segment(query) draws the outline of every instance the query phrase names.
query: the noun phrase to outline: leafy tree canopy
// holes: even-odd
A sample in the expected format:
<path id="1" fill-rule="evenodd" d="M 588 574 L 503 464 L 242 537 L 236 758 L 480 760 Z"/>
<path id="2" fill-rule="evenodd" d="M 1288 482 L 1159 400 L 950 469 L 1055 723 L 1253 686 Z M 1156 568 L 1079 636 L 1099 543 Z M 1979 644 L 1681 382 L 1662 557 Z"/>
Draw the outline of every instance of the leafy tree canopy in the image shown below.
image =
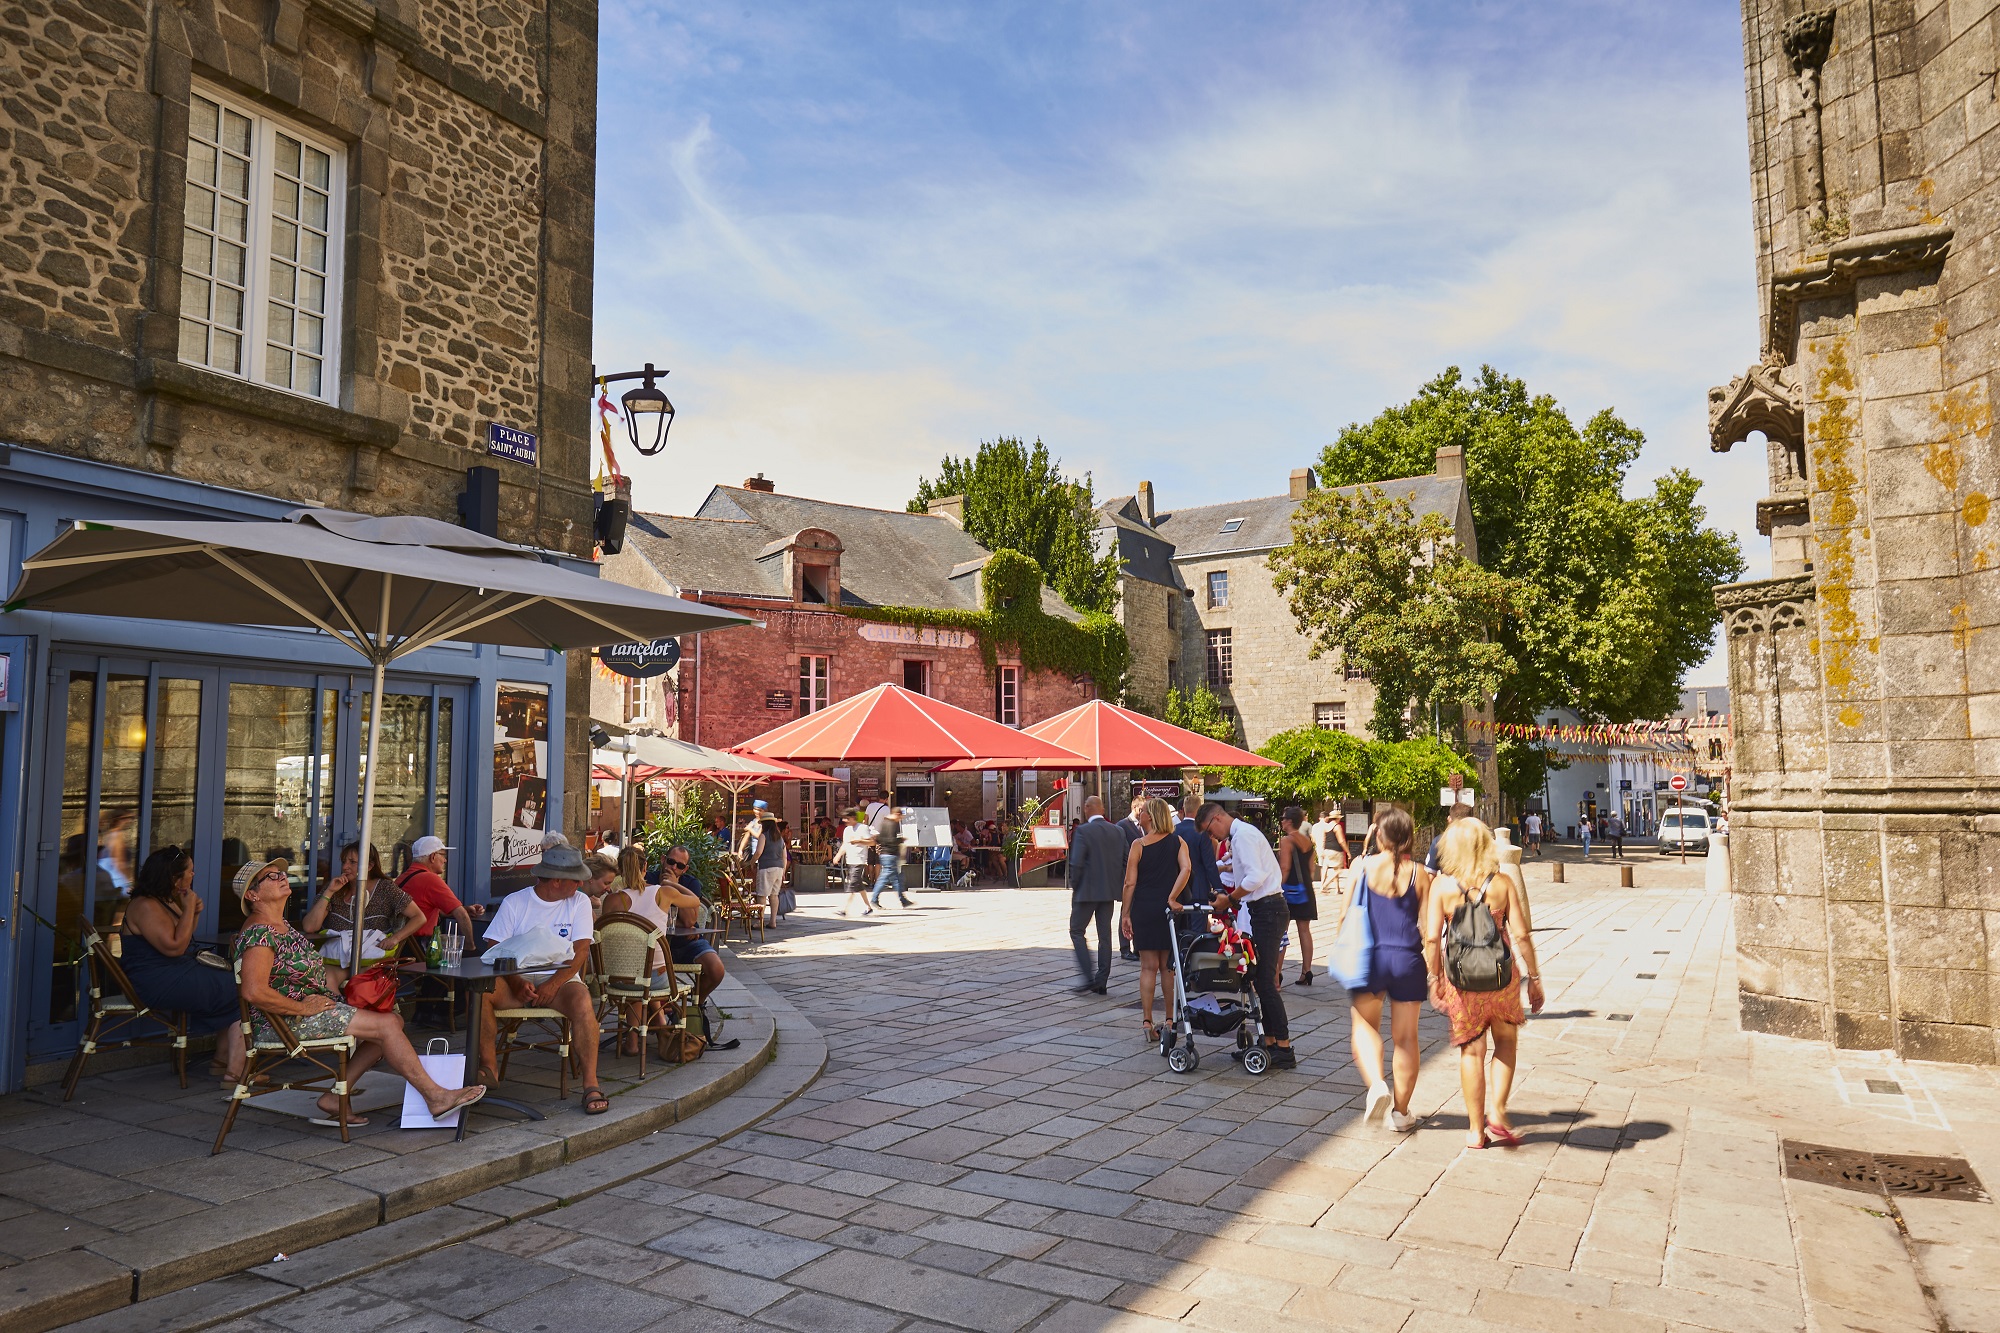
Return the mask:
<path id="1" fill-rule="evenodd" d="M 1643 434 L 1604 409 L 1579 430 L 1551 396 L 1530 394 L 1524 382 L 1487 367 L 1470 383 L 1453 366 L 1423 387 L 1412 401 L 1345 429 L 1322 453 L 1319 472 L 1324 485 L 1339 486 L 1428 474 L 1439 447 L 1461 445 L 1481 565 L 1520 584 L 1519 598 L 1496 626 L 1496 643 L 1511 663 L 1495 699 L 1500 721 L 1527 721 L 1551 705 L 1567 706 L 1586 716 L 1616 721 L 1664 716 L 1676 706 L 1683 674 L 1707 656 L 1719 618 L 1710 588 L 1741 576 L 1744 562 L 1735 536 L 1703 526 L 1707 513 L 1695 502 L 1700 482 L 1678 468 L 1655 480 L 1651 494 L 1626 498 L 1624 481 L 1644 442 Z"/>
<path id="2" fill-rule="evenodd" d="M 1187 692 L 1170 686 L 1165 700 L 1164 719 L 1167 723 L 1228 744 L 1238 744 L 1237 727 L 1224 708 L 1218 695 L 1204 683 Z"/>
<path id="3" fill-rule="evenodd" d="M 1508 651 L 1488 637 L 1520 592 L 1516 582 L 1476 564 L 1458 547 L 1451 522 L 1436 514 L 1414 515 L 1409 501 L 1370 486 L 1347 492 L 1321 489 L 1310 494 L 1293 515 L 1293 541 L 1268 557 L 1278 590 L 1286 597 L 1314 656 L 1338 650 L 1348 665 L 1367 671 L 1377 688 L 1372 729 L 1380 739 L 1403 739 L 1413 702 L 1427 718 L 1434 705 L 1481 705 L 1516 668 Z"/>
<path id="4" fill-rule="evenodd" d="M 907 505 L 910 512 L 923 512 L 932 499 L 963 495 L 965 531 L 991 550 L 1011 549 L 1031 557 L 1046 574 L 1050 586 L 1077 610 L 1109 612 L 1116 601 L 1118 562 L 1114 551 L 1098 556 L 1094 540 L 1096 523 L 1091 483 L 1069 479 L 1040 439 L 1030 447 L 1013 437 L 981 443 L 973 458 L 943 457 L 937 478 L 920 478 L 916 497 Z"/>
<path id="5" fill-rule="evenodd" d="M 1472 762 L 1432 736 L 1402 741 L 1367 740 L 1339 731 L 1302 727 L 1275 734 L 1257 752 L 1280 763 L 1280 768 L 1234 768 L 1223 771 L 1227 785 L 1264 796 L 1276 806 L 1296 804 L 1309 809 L 1349 797 L 1401 801 L 1421 813 L 1436 810 L 1437 794 L 1454 772 L 1474 783 L 1478 778 Z"/>

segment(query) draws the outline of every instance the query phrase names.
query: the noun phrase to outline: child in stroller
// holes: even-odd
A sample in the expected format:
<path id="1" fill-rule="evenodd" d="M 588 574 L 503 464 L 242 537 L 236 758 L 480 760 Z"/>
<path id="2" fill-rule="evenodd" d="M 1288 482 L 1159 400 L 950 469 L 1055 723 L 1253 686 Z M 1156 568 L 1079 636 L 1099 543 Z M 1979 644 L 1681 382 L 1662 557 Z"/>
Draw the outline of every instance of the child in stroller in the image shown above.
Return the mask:
<path id="1" fill-rule="evenodd" d="M 1253 943 L 1225 918 L 1212 917 L 1206 908 L 1199 907 L 1169 914 L 1174 970 L 1174 1010 L 1171 1023 L 1162 1031 L 1160 1051 L 1175 1072 L 1186 1073 L 1198 1068 L 1199 1056 L 1193 1040 L 1195 1032 L 1215 1038 L 1236 1034 L 1237 1049 L 1233 1054 L 1248 1074 L 1261 1075 L 1269 1066 L 1269 1055 L 1262 1043 L 1261 1013 L 1252 980 L 1256 957 Z"/>

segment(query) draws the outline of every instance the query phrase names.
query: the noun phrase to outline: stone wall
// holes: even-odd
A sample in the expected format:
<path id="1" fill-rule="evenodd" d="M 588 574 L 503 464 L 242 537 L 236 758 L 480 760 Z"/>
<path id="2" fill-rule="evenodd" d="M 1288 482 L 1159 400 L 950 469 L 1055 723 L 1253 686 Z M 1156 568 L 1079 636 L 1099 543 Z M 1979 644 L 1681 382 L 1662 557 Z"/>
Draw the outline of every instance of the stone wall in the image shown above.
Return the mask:
<path id="1" fill-rule="evenodd" d="M 1802 4 L 1747 0 L 1744 8 L 1765 361 L 1711 396 L 1711 446 L 1724 450 L 1759 430 L 1770 440 L 1771 499 L 1759 507 L 1781 578 L 1719 590 L 1731 658 L 1736 745 L 1732 821 L 1743 1021 L 1747 1027 L 1916 1057 L 1994 1063 L 2000 1048 L 2000 674 L 1989 641 L 2000 625 L 2000 523 L 1989 498 L 2000 491 L 1990 403 L 2000 344 L 2000 285 L 1993 279 L 2000 119 L 1994 88 L 1995 8 L 1991 3 Z"/>
<path id="2" fill-rule="evenodd" d="M 1127 681 L 1128 695 L 1153 711 L 1163 708 L 1168 688 L 1176 683 L 1175 668 L 1181 649 L 1179 625 L 1194 618 L 1184 591 L 1125 574 L 1120 577 L 1118 616 L 1127 634 L 1131 655 Z"/>

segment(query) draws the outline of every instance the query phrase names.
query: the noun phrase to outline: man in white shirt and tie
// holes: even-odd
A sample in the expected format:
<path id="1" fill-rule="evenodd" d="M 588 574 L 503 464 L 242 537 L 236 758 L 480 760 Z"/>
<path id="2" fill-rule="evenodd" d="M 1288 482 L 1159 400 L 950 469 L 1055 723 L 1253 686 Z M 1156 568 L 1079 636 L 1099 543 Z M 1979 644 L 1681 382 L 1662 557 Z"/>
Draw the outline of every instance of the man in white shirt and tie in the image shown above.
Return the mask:
<path id="1" fill-rule="evenodd" d="M 1265 836 L 1251 824 L 1233 817 L 1217 802 L 1207 802 L 1198 811 L 1195 821 L 1198 830 L 1227 844 L 1231 863 L 1225 878 L 1226 889 L 1214 905 L 1216 911 L 1232 915 L 1240 904 L 1247 910 L 1256 960 L 1254 981 L 1273 1068 L 1286 1069 L 1296 1065 L 1289 1038 L 1288 1019 L 1277 980 L 1281 952 L 1289 918 L 1282 887 L 1282 875 L 1274 851 Z"/>

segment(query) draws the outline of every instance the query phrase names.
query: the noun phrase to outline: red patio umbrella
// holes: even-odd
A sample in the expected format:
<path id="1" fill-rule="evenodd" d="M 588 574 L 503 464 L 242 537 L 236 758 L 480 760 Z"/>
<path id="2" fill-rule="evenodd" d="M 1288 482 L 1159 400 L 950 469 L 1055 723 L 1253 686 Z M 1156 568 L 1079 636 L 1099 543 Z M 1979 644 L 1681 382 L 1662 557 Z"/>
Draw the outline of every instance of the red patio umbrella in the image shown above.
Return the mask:
<path id="1" fill-rule="evenodd" d="M 893 794 L 893 767 L 898 761 L 931 762 L 962 759 L 1012 761 L 1043 759 L 1052 767 L 1088 767 L 1090 762 L 1080 755 L 951 704 L 892 685 L 885 684 L 744 741 L 736 750 L 775 760 L 879 760 L 885 764 L 884 788 Z"/>
<path id="2" fill-rule="evenodd" d="M 1084 765 L 1100 773 L 1105 769 L 1122 770 L 1158 768 L 1280 766 L 1276 761 L 1146 715 L 1099 700 L 1094 700 L 1027 728 L 1021 733 L 1045 750 L 1070 750 L 1084 756 Z M 952 772 L 1027 766 L 976 760 L 948 763 L 940 771 Z M 1036 767 L 1061 767 L 1053 763 Z"/>

